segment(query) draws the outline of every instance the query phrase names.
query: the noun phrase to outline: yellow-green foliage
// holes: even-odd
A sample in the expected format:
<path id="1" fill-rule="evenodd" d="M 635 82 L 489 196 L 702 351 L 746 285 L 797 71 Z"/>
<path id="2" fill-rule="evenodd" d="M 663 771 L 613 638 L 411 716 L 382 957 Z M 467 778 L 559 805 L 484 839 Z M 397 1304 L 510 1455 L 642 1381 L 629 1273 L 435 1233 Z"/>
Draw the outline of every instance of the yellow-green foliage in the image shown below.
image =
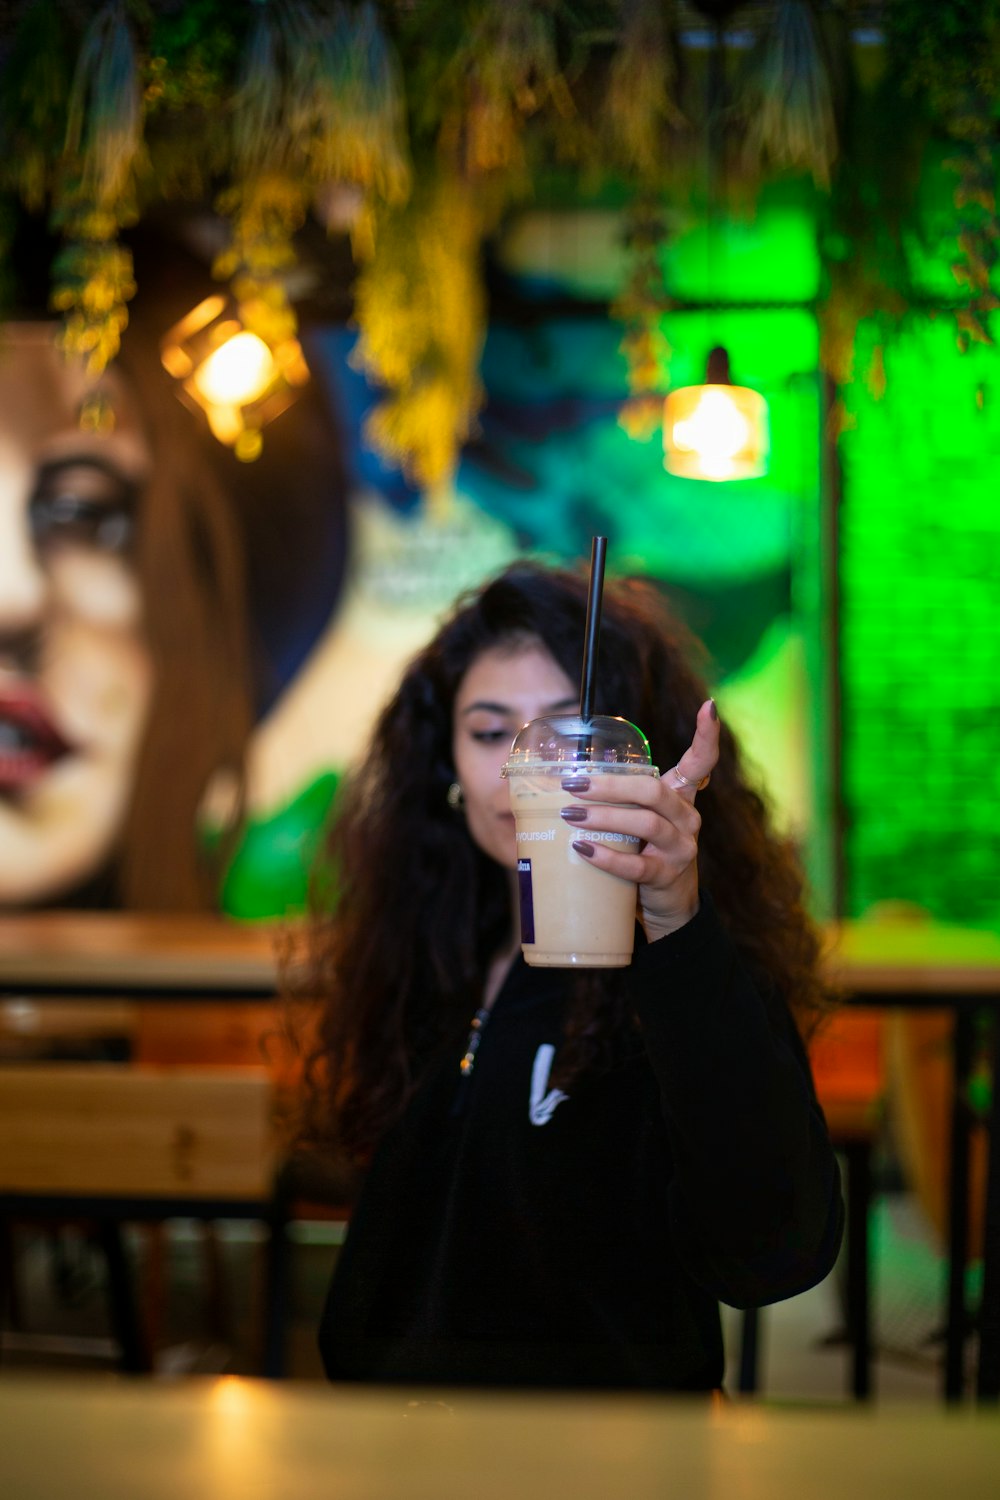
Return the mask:
<path id="1" fill-rule="evenodd" d="M 121 334 L 128 321 L 127 303 L 135 291 L 130 253 L 117 244 L 118 229 L 136 218 L 134 176 L 143 163 L 142 104 L 135 44 L 121 0 L 113 0 L 98 11 L 84 35 L 68 102 L 62 185 L 55 216 L 63 231 L 64 247 L 56 262 L 52 305 L 64 314 L 63 343 L 69 352 L 85 356 L 88 373 L 98 375 L 119 351 Z"/>
<path id="2" fill-rule="evenodd" d="M 374 202 L 404 202 L 409 186 L 402 101 L 396 70 L 372 3 L 325 10 L 301 0 L 281 0 L 272 6 L 262 7 L 250 32 L 232 102 L 233 184 L 219 195 L 217 206 L 231 224 L 230 246 L 215 260 L 215 275 L 230 280 L 246 324 L 271 344 L 295 336 L 296 319 L 284 281 L 296 258 L 293 240 L 317 194 L 330 185 L 358 189 L 352 232 L 356 254 L 363 258 L 373 251 Z"/>
<path id="3" fill-rule="evenodd" d="M 669 372 L 661 315 L 670 302 L 659 271 L 670 212 L 689 214 L 712 195 L 705 178 L 751 204 L 765 179 L 807 173 L 832 206 L 827 225 L 816 219 L 825 274 L 824 353 L 836 375 L 853 369 L 854 327 L 869 311 L 890 318 L 908 298 L 904 243 L 921 217 L 915 189 L 907 193 L 857 123 L 872 49 L 897 98 L 912 94 L 923 142 L 932 128 L 947 142 L 956 181 L 951 237 L 957 331 L 961 345 L 992 340 L 997 314 L 996 122 L 1000 87 L 1000 0 L 886 0 L 871 7 L 812 0 L 764 0 L 733 11 L 747 49 L 719 24 L 716 47 L 684 41 L 696 8 L 673 0 L 253 0 L 21 0 L 0 7 L 0 188 L 48 214 L 65 242 L 54 267 L 54 303 L 66 317 L 66 342 L 96 373 L 115 355 L 134 287 L 119 232 L 151 203 L 187 195 L 201 206 L 214 196 L 231 238 L 216 264 L 255 330 L 272 343 L 295 333 L 295 314 L 287 293 L 297 233 L 311 212 L 333 233 L 349 233 L 358 276 L 359 361 L 388 391 L 368 436 L 422 483 L 446 479 L 482 400 L 476 370 L 485 320 L 480 245 L 514 203 L 544 201 L 554 184 L 578 200 L 595 188 L 630 210 L 631 272 L 616 301 L 633 400 L 622 416 L 632 431 L 646 430 Z M 886 40 L 878 49 L 856 44 L 854 17 L 870 9 Z M 698 28 L 711 33 L 719 7 L 708 6 Z"/>
<path id="4" fill-rule="evenodd" d="M 386 388 L 389 395 L 370 417 L 366 436 L 380 451 L 401 464 L 414 482 L 432 489 L 448 479 L 455 469 L 459 444 L 470 435 L 482 398 L 478 369 L 486 316 L 479 265 L 481 223 L 471 193 L 452 178 L 444 177 L 406 207 L 388 212 L 379 223 L 373 258 L 359 276 L 356 291 L 356 318 L 360 331 L 355 357 L 356 365 Z"/>
<path id="5" fill-rule="evenodd" d="M 52 307 L 64 314 L 62 344 L 68 353 L 84 357 L 88 374 L 98 376 L 118 353 L 122 331 L 128 322 L 127 303 L 135 293 L 131 253 L 111 239 L 91 238 L 70 223 L 72 238 L 60 258 L 59 278 L 52 295 Z M 105 215 L 81 214 L 81 221 L 91 225 L 104 221 Z"/>
<path id="6" fill-rule="evenodd" d="M 553 98 L 562 106 L 568 97 L 556 53 L 553 6 L 543 0 L 489 0 L 479 7 L 457 49 L 442 69 L 439 87 L 446 102 L 440 132 L 440 146 L 470 177 L 500 171 L 517 176 L 526 165 L 524 122 Z"/>
<path id="7" fill-rule="evenodd" d="M 676 9 L 660 0 L 624 0 L 621 9 L 621 26 L 617 47 L 609 66 L 603 113 L 618 164 L 625 170 L 652 181 L 662 174 L 664 159 L 670 152 L 670 131 L 683 123 L 683 117 L 675 98 L 675 59 L 667 15 Z"/>
<path id="8" fill-rule="evenodd" d="M 296 262 L 293 237 L 306 217 L 307 198 L 303 183 L 276 172 L 261 172 L 249 176 L 219 196 L 218 208 L 231 222 L 231 244 L 216 258 L 212 270 L 218 278 L 229 281 L 245 325 L 272 347 L 296 336 L 297 319 L 285 289 L 284 276 Z"/>

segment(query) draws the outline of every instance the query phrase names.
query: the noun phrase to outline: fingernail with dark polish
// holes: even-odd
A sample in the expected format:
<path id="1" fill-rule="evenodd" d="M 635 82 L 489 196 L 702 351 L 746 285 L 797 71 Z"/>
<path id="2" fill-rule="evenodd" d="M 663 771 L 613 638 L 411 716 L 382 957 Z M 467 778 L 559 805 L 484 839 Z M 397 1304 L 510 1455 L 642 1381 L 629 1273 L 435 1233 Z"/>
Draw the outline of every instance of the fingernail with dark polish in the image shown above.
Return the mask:
<path id="1" fill-rule="evenodd" d="M 718 710 L 714 699 L 710 699 L 710 712 L 712 720 L 718 720 Z"/>
<path id="2" fill-rule="evenodd" d="M 560 809 L 560 814 L 563 819 L 570 823 L 582 823 L 587 818 L 587 809 L 579 806 L 569 805 Z"/>
<path id="3" fill-rule="evenodd" d="M 562 789 L 571 792 L 585 792 L 589 790 L 590 786 L 590 778 L 583 776 L 569 776 L 561 780 Z"/>
<path id="4" fill-rule="evenodd" d="M 595 847 L 592 843 L 577 840 L 572 842 L 572 849 L 585 858 L 592 858 L 595 852 Z"/>

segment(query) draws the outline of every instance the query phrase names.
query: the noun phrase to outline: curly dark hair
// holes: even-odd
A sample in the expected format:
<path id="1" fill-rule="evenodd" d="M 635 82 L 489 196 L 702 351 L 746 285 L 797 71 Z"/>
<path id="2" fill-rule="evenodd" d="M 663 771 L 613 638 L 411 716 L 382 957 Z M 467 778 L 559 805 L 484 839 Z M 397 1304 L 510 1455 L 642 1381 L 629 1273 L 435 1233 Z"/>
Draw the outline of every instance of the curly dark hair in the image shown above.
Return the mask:
<path id="1" fill-rule="evenodd" d="M 459 1034 L 479 1005 L 490 961 L 511 937 L 508 873 L 480 851 L 446 801 L 452 779 L 452 708 L 463 675 L 482 652 L 498 645 L 541 642 L 573 681 L 580 675 L 588 583 L 575 573 L 519 562 L 459 602 L 433 640 L 414 658 L 376 726 L 369 752 L 342 790 L 331 825 L 300 984 L 321 997 L 309 1069 L 311 1110 L 307 1133 L 362 1161 L 405 1106 L 428 1054 L 446 1032 Z M 770 829 L 764 801 L 746 780 L 735 739 L 723 724 L 719 762 L 701 799 L 699 876 L 749 964 L 786 1001 L 807 1034 L 829 1004 L 818 966 L 819 940 L 803 904 L 803 880 L 793 848 Z M 620 715 L 643 727 L 659 767 L 673 766 L 690 743 L 695 717 L 708 694 L 697 667 L 704 653 L 651 585 L 637 580 L 609 584 L 604 598 L 595 711 Z M 630 1017 L 620 974 L 593 971 L 573 976 L 573 995 L 553 1079 L 562 1088 L 585 1070 L 599 1066 Z"/>

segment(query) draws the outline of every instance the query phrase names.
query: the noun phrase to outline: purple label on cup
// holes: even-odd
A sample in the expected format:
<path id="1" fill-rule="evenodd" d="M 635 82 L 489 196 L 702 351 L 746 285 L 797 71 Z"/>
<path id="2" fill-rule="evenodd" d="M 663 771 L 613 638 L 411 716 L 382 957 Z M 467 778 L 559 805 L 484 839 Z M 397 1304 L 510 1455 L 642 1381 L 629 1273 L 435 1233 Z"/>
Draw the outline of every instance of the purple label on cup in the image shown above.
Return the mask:
<path id="1" fill-rule="evenodd" d="M 527 858 L 519 858 L 517 864 L 521 937 L 521 943 L 532 945 L 535 941 L 532 884 L 531 860 Z"/>

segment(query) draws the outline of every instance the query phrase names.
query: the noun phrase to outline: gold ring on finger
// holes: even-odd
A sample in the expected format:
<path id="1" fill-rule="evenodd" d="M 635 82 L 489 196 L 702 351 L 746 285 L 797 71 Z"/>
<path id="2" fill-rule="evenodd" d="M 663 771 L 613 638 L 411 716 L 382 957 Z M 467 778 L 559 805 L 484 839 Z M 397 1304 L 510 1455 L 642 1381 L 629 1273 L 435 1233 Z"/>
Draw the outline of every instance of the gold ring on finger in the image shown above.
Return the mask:
<path id="1" fill-rule="evenodd" d="M 685 776 L 676 765 L 668 774 L 674 778 L 674 789 L 679 790 L 685 787 L 693 787 L 696 791 L 700 791 L 708 785 L 710 780 L 710 773 L 699 779 L 692 778 Z"/>

